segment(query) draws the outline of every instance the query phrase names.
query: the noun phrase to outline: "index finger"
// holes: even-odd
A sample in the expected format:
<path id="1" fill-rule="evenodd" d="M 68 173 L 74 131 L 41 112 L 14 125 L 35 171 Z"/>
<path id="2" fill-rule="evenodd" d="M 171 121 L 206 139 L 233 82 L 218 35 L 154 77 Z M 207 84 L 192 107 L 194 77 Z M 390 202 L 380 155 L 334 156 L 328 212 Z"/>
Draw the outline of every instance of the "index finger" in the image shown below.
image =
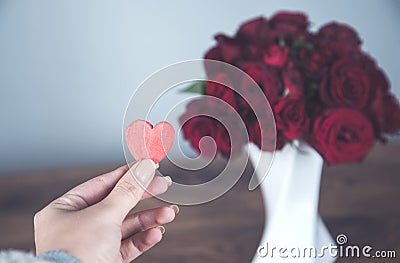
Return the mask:
<path id="1" fill-rule="evenodd" d="M 73 196 L 75 201 L 75 209 L 83 209 L 99 202 L 105 198 L 109 194 L 116 184 L 129 169 L 135 163 L 130 163 L 132 164 L 122 166 L 112 171 L 93 178 L 77 186 L 66 193 L 62 197 L 58 198 L 60 199 L 64 197 Z"/>

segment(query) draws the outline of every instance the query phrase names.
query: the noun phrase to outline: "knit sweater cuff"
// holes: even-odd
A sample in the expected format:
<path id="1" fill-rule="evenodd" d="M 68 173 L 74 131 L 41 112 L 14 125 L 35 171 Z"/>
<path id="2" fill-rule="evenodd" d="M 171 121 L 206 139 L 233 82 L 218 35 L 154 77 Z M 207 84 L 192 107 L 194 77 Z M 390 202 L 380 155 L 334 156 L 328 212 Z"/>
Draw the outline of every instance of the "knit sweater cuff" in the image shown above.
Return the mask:
<path id="1" fill-rule="evenodd" d="M 37 257 L 39 259 L 56 263 L 82 263 L 82 262 L 73 256 L 62 251 L 57 250 L 55 251 L 51 251 L 41 254 Z"/>

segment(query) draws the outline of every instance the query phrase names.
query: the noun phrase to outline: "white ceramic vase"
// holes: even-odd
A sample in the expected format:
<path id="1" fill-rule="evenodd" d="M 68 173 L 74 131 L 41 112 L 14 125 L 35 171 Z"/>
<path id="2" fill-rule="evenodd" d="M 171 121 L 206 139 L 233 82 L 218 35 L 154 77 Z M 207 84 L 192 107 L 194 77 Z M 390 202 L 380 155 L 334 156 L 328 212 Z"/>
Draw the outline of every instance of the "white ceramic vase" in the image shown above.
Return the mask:
<path id="1" fill-rule="evenodd" d="M 255 144 L 249 144 L 248 148 L 250 160 L 255 168 L 255 175 L 260 179 L 265 178 L 260 185 L 265 207 L 266 217 L 263 234 L 252 263 L 267 262 L 322 262 L 326 263 L 334 262 L 335 258 L 330 255 L 327 250 L 323 252 L 324 246 L 335 245 L 333 240 L 326 227 L 318 214 L 319 191 L 323 164 L 323 159 L 316 151 L 305 143 L 296 141 L 293 145 L 288 144 L 281 150 L 276 152 L 274 158 L 270 152 L 262 152 Z M 273 158 L 271 167 L 269 161 Z"/>

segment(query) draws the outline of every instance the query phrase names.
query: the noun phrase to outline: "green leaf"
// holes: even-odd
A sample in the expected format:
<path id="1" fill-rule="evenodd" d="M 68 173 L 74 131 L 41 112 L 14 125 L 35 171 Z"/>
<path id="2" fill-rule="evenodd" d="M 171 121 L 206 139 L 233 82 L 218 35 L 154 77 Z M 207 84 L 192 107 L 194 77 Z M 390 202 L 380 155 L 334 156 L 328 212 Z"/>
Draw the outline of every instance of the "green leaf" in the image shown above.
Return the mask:
<path id="1" fill-rule="evenodd" d="M 285 44 L 285 40 L 283 36 L 282 36 L 280 37 L 279 38 L 278 43 L 279 47 L 283 48 L 284 46 L 285 48 L 286 42 Z"/>
<path id="2" fill-rule="evenodd" d="M 190 93 L 194 93 L 204 95 L 205 93 L 205 81 L 198 81 L 186 88 L 187 89 L 182 90 L 182 92 Z"/>
<path id="3" fill-rule="evenodd" d="M 310 89 L 314 90 L 318 90 L 319 89 L 319 85 L 317 83 L 313 82 L 310 84 Z"/>
<path id="4" fill-rule="evenodd" d="M 301 49 L 308 49 L 308 50 L 312 48 L 313 47 L 312 43 L 309 42 L 305 40 L 300 38 L 300 39 L 295 40 L 293 44 L 292 45 L 290 52 L 291 57 L 296 58 L 297 58 L 299 53 Z"/>
<path id="5" fill-rule="evenodd" d="M 303 39 L 297 39 L 293 44 L 293 48 L 296 49 L 310 49 L 312 48 L 312 44 L 309 42 Z"/>

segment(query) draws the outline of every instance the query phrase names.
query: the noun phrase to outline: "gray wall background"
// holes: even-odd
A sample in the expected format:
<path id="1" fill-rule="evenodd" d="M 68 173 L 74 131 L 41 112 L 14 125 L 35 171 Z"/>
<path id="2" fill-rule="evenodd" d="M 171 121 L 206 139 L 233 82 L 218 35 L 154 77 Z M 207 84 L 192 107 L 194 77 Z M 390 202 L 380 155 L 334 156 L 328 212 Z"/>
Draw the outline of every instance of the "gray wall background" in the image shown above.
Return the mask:
<path id="1" fill-rule="evenodd" d="M 398 71 L 400 67 L 400 2 L 371 0 L 349 1 L 255 1 L 204 0 L 200 1 L 102 1 L 0 0 L 0 172 L 103 163 L 120 162 L 124 161 L 121 138 L 123 114 L 130 97 L 138 85 L 153 72 L 172 63 L 188 59 L 201 58 L 206 50 L 214 43 L 212 36 L 218 32 L 233 33 L 241 22 L 255 16 L 264 15 L 269 16 L 281 9 L 305 11 L 313 22 L 314 29 L 327 22 L 334 20 L 348 23 L 358 30 L 364 42 L 363 47 L 374 56 L 389 75 L 394 92 L 400 96 L 400 77 Z M 169 110 L 166 103 L 165 110 Z"/>

